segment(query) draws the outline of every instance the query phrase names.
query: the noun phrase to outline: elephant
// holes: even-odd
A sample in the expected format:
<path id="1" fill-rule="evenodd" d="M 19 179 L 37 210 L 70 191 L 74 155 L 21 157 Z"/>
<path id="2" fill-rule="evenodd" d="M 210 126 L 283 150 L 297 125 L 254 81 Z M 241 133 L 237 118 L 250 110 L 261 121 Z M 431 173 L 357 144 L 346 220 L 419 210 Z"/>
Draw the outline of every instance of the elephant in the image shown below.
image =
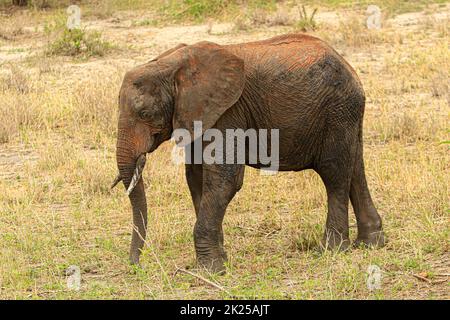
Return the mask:
<path id="1" fill-rule="evenodd" d="M 204 41 L 189 45 L 180 44 L 148 62 L 126 72 L 120 89 L 116 159 L 119 173 L 114 183 L 123 182 L 132 206 L 133 224 L 130 257 L 131 264 L 139 264 L 139 257 L 145 241 L 147 222 L 147 204 L 142 174 L 146 154 L 154 151 L 164 142 L 171 139 L 176 130 L 182 129 L 193 134 L 195 121 L 202 121 L 200 136 L 212 128 L 221 132 L 230 129 L 278 129 L 278 171 L 297 171 L 312 169 L 320 175 L 326 189 L 328 210 L 324 234 L 319 247 L 342 250 L 350 249 L 348 207 L 350 199 L 356 216 L 358 231 L 354 246 L 384 246 L 384 237 L 381 218 L 375 207 L 367 185 L 363 157 L 363 118 L 365 106 L 365 95 L 361 82 L 353 68 L 329 45 L 321 39 L 305 34 L 286 34 L 259 41 L 224 45 Z M 193 231 L 197 265 L 213 272 L 224 272 L 227 256 L 224 249 L 222 223 L 227 206 L 242 186 L 245 166 L 264 170 L 262 163 L 208 163 L 202 161 L 185 163 L 185 173 L 197 219 Z M 201 151 L 208 146 L 207 141 L 201 141 Z M 190 150 L 194 143 L 186 144 L 186 150 Z"/>

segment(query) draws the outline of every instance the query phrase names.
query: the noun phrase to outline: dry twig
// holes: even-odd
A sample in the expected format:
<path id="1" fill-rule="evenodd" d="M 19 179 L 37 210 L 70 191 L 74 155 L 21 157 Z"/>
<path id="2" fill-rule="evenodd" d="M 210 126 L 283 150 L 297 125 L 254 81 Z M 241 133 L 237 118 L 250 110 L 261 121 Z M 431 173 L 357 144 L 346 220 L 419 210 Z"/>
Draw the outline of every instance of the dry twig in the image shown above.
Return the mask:
<path id="1" fill-rule="evenodd" d="M 181 272 L 192 276 L 222 291 L 226 293 L 230 296 L 233 296 L 230 292 L 220 285 L 201 276 L 197 274 L 182 268 L 178 268 L 177 266 L 176 272 L 175 270 L 174 276 L 179 272 Z"/>

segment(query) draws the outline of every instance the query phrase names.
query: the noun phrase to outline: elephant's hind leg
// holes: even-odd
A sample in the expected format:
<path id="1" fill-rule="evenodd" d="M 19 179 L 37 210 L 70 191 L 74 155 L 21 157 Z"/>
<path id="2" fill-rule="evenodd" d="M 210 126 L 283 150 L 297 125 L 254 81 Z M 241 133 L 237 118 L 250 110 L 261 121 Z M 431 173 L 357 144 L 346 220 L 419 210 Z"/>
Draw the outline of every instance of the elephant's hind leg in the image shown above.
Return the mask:
<path id="1" fill-rule="evenodd" d="M 355 156 L 355 146 L 356 134 L 349 132 L 344 132 L 340 135 L 334 131 L 324 141 L 323 147 L 320 158 L 315 165 L 315 169 L 321 177 L 326 188 L 328 203 L 328 211 L 325 230 L 322 242 L 323 249 L 331 249 L 345 250 L 350 246 L 349 233 L 348 210 L 350 186 L 353 171 L 353 167 Z"/>
<path id="2" fill-rule="evenodd" d="M 365 174 L 363 157 L 362 142 L 360 142 L 358 147 L 353 177 L 351 181 L 350 196 L 351 202 L 357 219 L 358 235 L 354 245 L 358 246 L 362 244 L 369 246 L 384 246 L 384 234 L 382 228 L 382 221 L 374 205 L 368 188 Z"/>

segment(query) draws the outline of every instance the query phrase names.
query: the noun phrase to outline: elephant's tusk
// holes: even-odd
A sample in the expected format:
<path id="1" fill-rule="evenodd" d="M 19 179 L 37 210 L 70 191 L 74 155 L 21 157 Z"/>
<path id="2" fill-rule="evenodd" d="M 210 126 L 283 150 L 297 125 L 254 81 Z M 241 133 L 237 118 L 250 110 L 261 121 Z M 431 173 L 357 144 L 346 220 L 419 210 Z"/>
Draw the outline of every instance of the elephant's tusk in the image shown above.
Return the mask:
<path id="1" fill-rule="evenodd" d="M 128 196 L 129 195 L 130 195 L 133 190 L 141 177 L 146 161 L 146 156 L 147 155 L 143 154 L 141 155 L 140 155 L 136 162 L 136 166 L 134 172 L 131 182 L 126 192 Z"/>
<path id="2" fill-rule="evenodd" d="M 114 180 L 110 188 L 111 189 L 113 189 L 122 179 L 121 175 L 119 174 L 121 173 L 119 173 Z"/>

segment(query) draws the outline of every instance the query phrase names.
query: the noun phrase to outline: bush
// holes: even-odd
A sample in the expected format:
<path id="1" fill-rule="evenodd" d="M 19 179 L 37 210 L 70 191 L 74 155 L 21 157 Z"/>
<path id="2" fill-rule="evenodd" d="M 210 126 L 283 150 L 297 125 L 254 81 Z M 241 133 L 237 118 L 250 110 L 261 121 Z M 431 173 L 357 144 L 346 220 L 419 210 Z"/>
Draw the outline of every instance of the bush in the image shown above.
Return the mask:
<path id="1" fill-rule="evenodd" d="M 26 6 L 28 1 L 26 0 L 12 0 L 13 5 L 20 6 Z"/>
<path id="2" fill-rule="evenodd" d="M 50 43 L 46 53 L 48 55 L 78 56 L 90 57 L 93 56 L 103 56 L 114 47 L 109 42 L 102 40 L 101 33 L 99 32 L 89 32 L 82 29 L 76 29 L 70 30 L 65 28 L 57 39 Z"/>
<path id="3" fill-rule="evenodd" d="M 300 8 L 299 4 L 297 7 L 299 12 L 299 20 L 297 23 L 297 28 L 302 31 L 305 32 L 309 31 L 313 31 L 317 28 L 317 24 L 315 20 L 315 15 L 317 11 L 316 7 L 309 16 L 304 5 L 303 4 Z"/>
<path id="4" fill-rule="evenodd" d="M 32 7 L 36 9 L 43 9 L 61 7 L 66 7 L 71 4 L 70 0 L 11 0 L 0 0 L 0 6 L 6 6 L 11 5 L 23 7 Z"/>

